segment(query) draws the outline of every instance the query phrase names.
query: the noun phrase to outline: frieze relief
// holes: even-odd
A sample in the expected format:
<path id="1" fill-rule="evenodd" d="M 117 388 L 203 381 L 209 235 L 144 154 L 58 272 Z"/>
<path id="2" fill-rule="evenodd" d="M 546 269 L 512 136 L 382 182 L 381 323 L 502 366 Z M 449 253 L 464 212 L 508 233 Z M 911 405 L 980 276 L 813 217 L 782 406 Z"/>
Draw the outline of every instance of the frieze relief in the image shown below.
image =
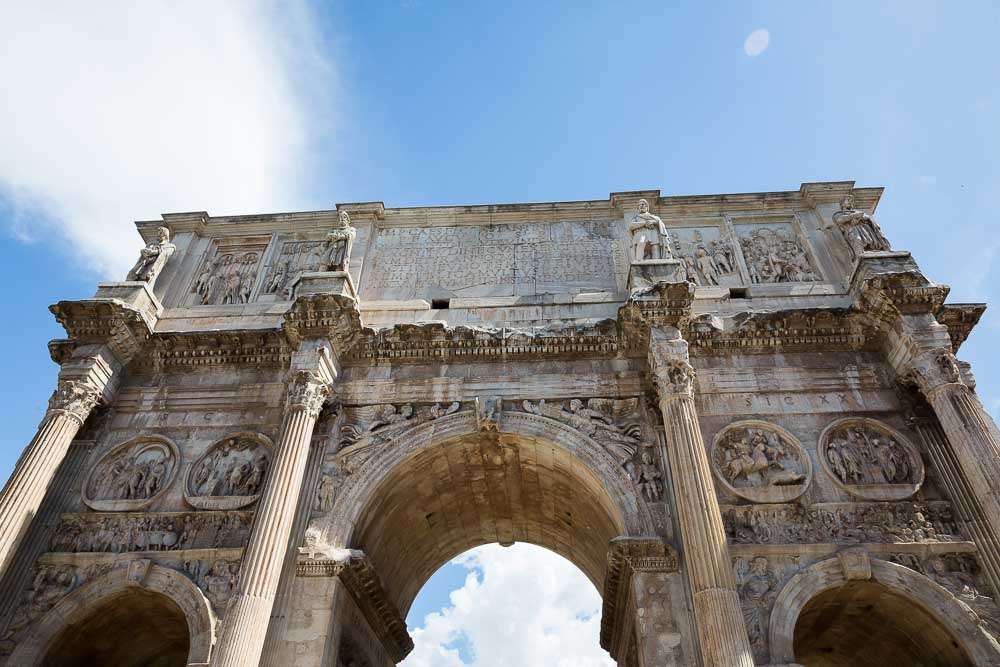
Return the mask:
<path id="1" fill-rule="evenodd" d="M 918 450 L 899 433 L 876 420 L 865 418 L 849 418 L 839 420 L 829 425 L 819 437 L 819 458 L 824 469 L 837 485 L 853 496 L 868 500 L 896 500 L 910 497 L 918 491 L 923 482 L 925 472 Z"/>
<path id="2" fill-rule="evenodd" d="M 821 281 L 820 276 L 813 261 L 790 223 L 761 223 L 759 224 L 736 224 L 735 227 L 749 275 L 752 284 L 811 282 Z"/>
<path id="3" fill-rule="evenodd" d="M 787 502 L 802 495 L 810 482 L 812 473 L 810 459 L 800 443 L 791 433 L 775 425 L 760 420 L 748 420 L 731 424 L 718 433 L 714 439 L 710 454 L 714 472 L 728 492 L 742 498 L 759 503 L 780 503 Z"/>
<path id="4" fill-rule="evenodd" d="M 302 273 L 319 271 L 324 252 L 325 243 L 321 240 L 311 241 L 287 241 L 282 244 L 281 250 L 275 261 L 270 265 L 263 281 L 261 291 L 261 295 L 277 295 L 279 299 L 286 300 L 291 298 L 290 290 L 295 279 Z"/>
<path id="5" fill-rule="evenodd" d="M 818 503 L 805 507 L 799 504 L 722 506 L 724 525 L 730 544 L 896 543 L 950 542 L 962 539 L 949 502 L 943 501 L 930 501 L 925 503 L 901 502 L 866 503 Z"/>
<path id="6" fill-rule="evenodd" d="M 83 500 L 86 505 L 98 511 L 135 511 L 149 506 L 172 482 L 180 466 L 180 454 L 175 444 L 163 436 L 140 436 L 115 447 L 101 458 L 88 475 L 83 486 Z"/>
<path id="7" fill-rule="evenodd" d="M 171 551 L 205 548 L 243 548 L 249 534 L 253 514 L 246 512 L 199 512 L 195 513 L 162 513 L 133 515 L 113 514 L 68 514 L 63 516 L 50 542 L 50 551 L 61 553 L 115 553 Z"/>
<path id="8" fill-rule="evenodd" d="M 240 433 L 223 439 L 213 445 L 197 460 L 188 473 L 184 491 L 185 500 L 192 506 L 201 509 L 227 510 L 246 506 L 256 501 L 261 493 L 271 459 L 273 446 L 270 440 L 261 434 L 251 433 Z"/>

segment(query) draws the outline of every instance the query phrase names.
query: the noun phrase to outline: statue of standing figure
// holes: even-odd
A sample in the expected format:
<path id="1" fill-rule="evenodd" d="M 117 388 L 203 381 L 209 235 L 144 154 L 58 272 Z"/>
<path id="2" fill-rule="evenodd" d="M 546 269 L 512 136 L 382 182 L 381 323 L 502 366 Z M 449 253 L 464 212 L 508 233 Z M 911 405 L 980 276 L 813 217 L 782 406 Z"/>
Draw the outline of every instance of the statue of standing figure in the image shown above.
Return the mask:
<path id="1" fill-rule="evenodd" d="M 640 199 L 637 212 L 633 216 L 628 228 L 632 238 L 632 261 L 673 259 L 667 228 L 659 217 L 650 213 L 648 202 L 644 199 Z"/>
<path id="2" fill-rule="evenodd" d="M 156 278 L 176 248 L 174 244 L 170 243 L 170 237 L 168 228 L 160 226 L 157 230 L 157 241 L 148 243 L 140 252 L 140 256 L 133 268 L 129 272 L 126 279 L 130 281 L 137 281 L 146 282 L 152 288 Z"/>
<path id="3" fill-rule="evenodd" d="M 327 234 L 326 245 L 320 265 L 320 270 L 325 272 L 342 271 L 348 271 L 351 251 L 356 234 L 356 230 L 350 223 L 350 218 L 347 211 L 341 210 L 339 214 L 339 226 Z"/>
<path id="4" fill-rule="evenodd" d="M 891 247 L 889 242 L 878 225 L 870 214 L 855 208 L 855 196 L 849 193 L 842 198 L 840 203 L 841 209 L 833 215 L 833 222 L 838 225 L 855 254 L 858 258 L 862 253 L 872 251 L 890 251 Z"/>

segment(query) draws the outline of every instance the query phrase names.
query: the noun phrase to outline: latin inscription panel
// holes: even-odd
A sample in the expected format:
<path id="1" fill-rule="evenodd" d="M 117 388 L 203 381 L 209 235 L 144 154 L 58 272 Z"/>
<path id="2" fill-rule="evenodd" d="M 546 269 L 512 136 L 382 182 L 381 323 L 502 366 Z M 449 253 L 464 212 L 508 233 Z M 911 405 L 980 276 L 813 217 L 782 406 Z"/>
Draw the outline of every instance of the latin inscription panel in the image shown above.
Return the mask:
<path id="1" fill-rule="evenodd" d="M 621 221 L 595 221 L 510 224 L 414 228 L 391 228 L 378 230 L 362 280 L 361 297 L 368 300 L 398 300 L 424 298 L 512 296 L 623 290 L 626 270 L 625 242 Z"/>

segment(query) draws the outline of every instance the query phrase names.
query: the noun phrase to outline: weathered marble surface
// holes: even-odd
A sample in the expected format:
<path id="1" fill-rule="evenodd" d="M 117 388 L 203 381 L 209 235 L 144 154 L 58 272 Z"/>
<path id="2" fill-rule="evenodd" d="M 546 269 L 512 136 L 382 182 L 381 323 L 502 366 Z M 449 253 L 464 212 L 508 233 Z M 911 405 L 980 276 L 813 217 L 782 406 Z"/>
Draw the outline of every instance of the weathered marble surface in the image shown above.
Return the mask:
<path id="1" fill-rule="evenodd" d="M 882 190 L 839 182 L 804 184 L 798 191 L 664 197 L 657 191 L 613 193 L 607 200 L 393 210 L 375 201 L 308 213 L 219 217 L 187 212 L 137 224 L 147 247 L 130 282 L 100 284 L 95 297 L 51 307 L 68 336 L 49 345 L 61 377 L 42 425 L 0 498 L 1 651 L 14 666 L 93 657 L 108 648 L 86 639 L 125 614 L 134 616 L 141 648 L 122 638 L 115 655 L 157 650 L 195 664 L 391 665 L 410 649 L 404 619 L 415 594 L 437 567 L 468 548 L 489 542 L 542 544 L 577 564 L 604 595 L 601 642 L 621 666 L 789 664 L 826 646 L 855 665 L 893 652 L 985 664 L 1000 662 L 1000 539 L 1000 442 L 977 397 L 972 371 L 953 356 L 982 315 L 982 305 L 944 305 L 948 289 L 925 278 L 908 252 L 891 250 L 872 214 Z M 864 607 L 837 596 L 853 592 L 887 628 L 908 603 L 928 612 L 893 629 L 871 655 L 843 653 L 867 641 Z M 892 643 L 905 634 L 927 636 L 927 646 L 899 648 Z M 815 619 L 825 612 L 849 619 L 825 632 Z"/>

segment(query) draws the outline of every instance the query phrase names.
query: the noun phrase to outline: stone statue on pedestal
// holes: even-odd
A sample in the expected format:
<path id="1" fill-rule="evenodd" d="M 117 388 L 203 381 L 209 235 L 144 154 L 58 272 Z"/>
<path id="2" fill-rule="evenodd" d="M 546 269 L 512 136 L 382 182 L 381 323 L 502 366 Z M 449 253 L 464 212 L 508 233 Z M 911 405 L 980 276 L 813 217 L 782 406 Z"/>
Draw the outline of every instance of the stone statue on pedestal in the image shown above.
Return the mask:
<path id="1" fill-rule="evenodd" d="M 140 252 L 140 256 L 133 268 L 128 273 L 127 280 L 146 282 L 152 288 L 154 281 L 176 248 L 174 244 L 169 242 L 169 231 L 165 226 L 157 229 L 157 241 L 148 243 Z"/>
<path id="2" fill-rule="evenodd" d="M 863 252 L 876 251 L 889 251 L 892 247 L 871 215 L 855 208 L 855 199 L 853 194 L 847 194 L 841 200 L 841 209 L 833 215 L 833 220 L 840 228 L 856 256 L 860 256 Z"/>
<path id="3" fill-rule="evenodd" d="M 637 212 L 633 216 L 628 228 L 632 238 L 632 261 L 672 259 L 669 237 L 665 225 L 659 217 L 650 213 L 648 202 L 644 199 L 640 199 Z"/>
<path id="4" fill-rule="evenodd" d="M 350 256 L 357 230 L 350 223 L 350 218 L 347 211 L 339 211 L 339 226 L 327 234 L 326 245 L 320 265 L 320 270 L 325 272 L 342 271 L 348 271 Z"/>

